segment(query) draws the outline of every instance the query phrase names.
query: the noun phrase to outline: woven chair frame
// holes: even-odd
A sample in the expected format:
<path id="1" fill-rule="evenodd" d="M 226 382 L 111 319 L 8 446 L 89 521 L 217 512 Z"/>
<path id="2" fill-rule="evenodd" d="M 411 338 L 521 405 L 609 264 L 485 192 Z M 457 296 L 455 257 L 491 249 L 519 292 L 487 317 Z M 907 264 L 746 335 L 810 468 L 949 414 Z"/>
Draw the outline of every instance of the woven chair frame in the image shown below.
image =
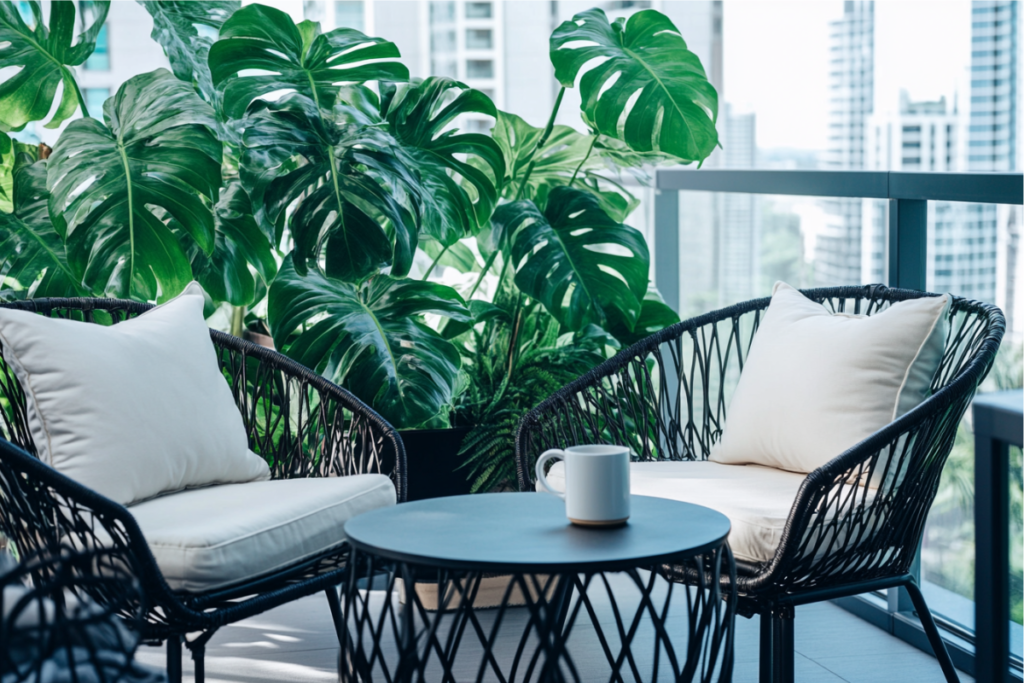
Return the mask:
<path id="1" fill-rule="evenodd" d="M 960 422 L 978 386 L 989 371 L 1005 329 L 1005 318 L 996 306 L 954 297 L 949 312 L 949 329 L 940 365 L 933 379 L 930 396 L 918 406 L 811 473 L 799 488 L 774 557 L 763 563 L 738 562 L 737 584 L 740 614 L 768 613 L 782 605 L 812 600 L 806 598 L 908 574 Z M 534 489 L 533 465 L 544 450 L 584 443 L 617 443 L 631 446 L 634 461 L 673 460 L 706 460 L 726 424 L 726 410 L 770 297 L 741 303 L 675 324 L 626 349 L 545 400 L 525 416 L 515 438 L 519 489 Z M 897 302 L 935 294 L 873 286 L 811 289 L 802 293 L 833 311 L 872 315 Z M 665 567 L 665 575 L 672 580 L 690 583 L 695 579 L 680 568 Z M 861 485 L 871 480 L 878 488 Z"/>
<path id="2" fill-rule="evenodd" d="M 150 643 L 201 631 L 207 639 L 217 628 L 344 582 L 349 549 L 345 543 L 279 571 L 223 589 L 196 593 L 174 591 L 168 586 L 130 510 L 63 475 L 38 459 L 28 424 L 25 395 L 12 369 L 3 360 L 0 348 L 0 530 L 23 556 L 57 555 L 68 546 L 84 551 L 102 548 L 109 564 L 114 564 L 140 588 L 138 604 L 119 604 L 116 609 L 141 627 L 141 636 Z M 277 352 L 211 329 L 220 368 L 230 386 L 246 428 L 250 448 L 268 461 L 272 479 L 342 476 L 365 473 L 389 474 L 395 484 L 399 501 L 404 501 L 407 487 L 404 446 L 393 427 L 351 393 Z M 115 299 L 39 299 L 6 303 L 1 306 L 52 317 L 115 325 L 150 310 L 153 305 Z M 105 606 L 104 595 L 100 592 L 90 597 Z"/>

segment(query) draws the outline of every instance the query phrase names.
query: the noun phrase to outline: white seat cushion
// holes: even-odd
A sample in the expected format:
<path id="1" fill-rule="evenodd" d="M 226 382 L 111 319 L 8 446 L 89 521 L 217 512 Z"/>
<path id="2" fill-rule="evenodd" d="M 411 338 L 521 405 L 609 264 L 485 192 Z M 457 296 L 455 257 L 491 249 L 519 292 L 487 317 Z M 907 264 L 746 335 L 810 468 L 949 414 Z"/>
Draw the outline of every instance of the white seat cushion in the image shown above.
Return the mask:
<path id="1" fill-rule="evenodd" d="M 782 532 L 797 493 L 807 475 L 756 465 L 725 465 L 709 461 L 665 461 L 630 463 L 630 481 L 632 494 L 665 498 L 702 505 L 718 511 L 729 518 L 732 525 L 728 541 L 737 559 L 758 563 L 771 560 L 781 540 Z M 557 461 L 546 475 L 549 481 L 556 490 L 564 490 L 564 464 Z"/>
<path id="2" fill-rule="evenodd" d="M 191 489 L 145 501 L 129 508 L 138 523 L 165 578 L 173 590 L 203 592 L 235 584 L 276 571 L 338 545 L 344 540 L 343 525 L 349 519 L 366 511 L 395 504 L 396 494 L 392 482 L 385 475 L 369 474 L 342 477 L 264 481 Z"/>

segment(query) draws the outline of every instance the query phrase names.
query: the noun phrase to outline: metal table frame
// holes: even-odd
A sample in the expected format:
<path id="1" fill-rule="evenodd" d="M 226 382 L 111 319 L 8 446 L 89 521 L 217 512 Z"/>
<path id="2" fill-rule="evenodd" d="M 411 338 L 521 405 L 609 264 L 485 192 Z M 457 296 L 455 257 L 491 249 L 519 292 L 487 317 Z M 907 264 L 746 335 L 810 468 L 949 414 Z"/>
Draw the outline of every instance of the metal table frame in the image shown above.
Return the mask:
<path id="1" fill-rule="evenodd" d="M 542 493 L 502 493 L 432 499 L 372 511 L 349 520 L 344 527 L 351 550 L 348 577 L 341 596 L 343 605 L 332 604 L 341 650 L 338 675 L 342 681 L 444 682 L 496 680 L 500 683 L 586 681 L 595 661 L 603 674 L 606 660 L 612 681 L 667 680 L 706 683 L 731 681 L 737 599 L 735 561 L 726 540 L 731 526 L 724 515 L 704 507 L 660 498 L 633 496 L 630 524 L 605 530 L 576 527 L 566 521 L 563 501 Z M 485 617 L 474 604 L 484 577 L 510 576 L 499 601 Z M 638 600 L 617 595 L 612 573 L 625 578 Z M 650 669 L 632 651 L 637 644 L 655 649 Z M 519 618 L 509 619 L 510 606 L 523 604 Z M 686 582 L 658 580 L 669 570 Z M 612 616 L 601 614 L 605 598 Z M 590 648 L 584 651 L 573 645 L 582 640 Z M 669 621 L 681 629 L 670 635 Z M 377 590 L 367 590 L 372 579 Z"/>

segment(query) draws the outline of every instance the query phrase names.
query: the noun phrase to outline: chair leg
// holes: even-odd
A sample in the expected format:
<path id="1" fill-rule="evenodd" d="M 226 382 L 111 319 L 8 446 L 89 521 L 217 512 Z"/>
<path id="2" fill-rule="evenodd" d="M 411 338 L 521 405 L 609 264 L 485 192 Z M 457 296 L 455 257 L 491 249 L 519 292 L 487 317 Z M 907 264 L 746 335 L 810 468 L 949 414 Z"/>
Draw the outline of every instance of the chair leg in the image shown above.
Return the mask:
<path id="1" fill-rule="evenodd" d="M 933 618 L 918 585 L 912 580 L 904 584 L 907 590 L 936 657 L 939 662 L 947 683 L 959 683 L 959 678 L 947 649 L 943 641 Z"/>
<path id="2" fill-rule="evenodd" d="M 185 645 L 190 650 L 194 665 L 194 677 L 195 683 L 204 683 L 205 677 L 205 646 L 213 636 L 216 630 L 203 632 L 198 637 L 191 641 L 186 640 Z"/>
<path id="3" fill-rule="evenodd" d="M 331 612 L 337 637 L 339 642 L 339 646 L 343 645 L 345 635 L 344 628 L 345 628 L 339 596 L 338 587 L 334 586 L 327 588 L 325 591 Z"/>
<path id="4" fill-rule="evenodd" d="M 794 608 L 790 606 L 778 606 L 759 616 L 760 626 L 759 683 L 794 683 L 795 656 L 794 641 Z"/>
<path id="5" fill-rule="evenodd" d="M 205 645 L 200 644 L 200 645 L 190 648 L 194 664 L 194 677 L 195 683 L 204 683 L 205 677 Z"/>
<path id="6" fill-rule="evenodd" d="M 169 683 L 182 683 L 182 663 L 181 636 L 177 635 L 172 635 L 168 637 L 166 645 L 167 655 L 167 660 L 166 664 Z"/>

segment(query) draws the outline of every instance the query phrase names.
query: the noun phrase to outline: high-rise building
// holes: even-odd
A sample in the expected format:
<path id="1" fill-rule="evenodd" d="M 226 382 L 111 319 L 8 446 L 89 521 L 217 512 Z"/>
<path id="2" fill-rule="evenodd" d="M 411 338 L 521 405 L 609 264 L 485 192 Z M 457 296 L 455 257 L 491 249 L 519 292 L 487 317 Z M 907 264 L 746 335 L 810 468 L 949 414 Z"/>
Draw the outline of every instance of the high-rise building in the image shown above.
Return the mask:
<path id="1" fill-rule="evenodd" d="M 911 101 L 905 90 L 900 93 L 899 113 L 872 114 L 868 119 L 866 130 L 866 170 L 945 172 L 960 170 L 963 165 L 962 114 L 943 97 L 936 101 Z M 989 257 L 990 245 L 979 241 L 969 213 L 970 205 L 950 202 L 930 202 L 928 209 L 928 253 L 927 280 L 929 289 L 981 297 L 994 294 L 994 277 Z M 884 282 L 887 244 L 887 203 L 883 200 L 863 200 L 864 222 L 862 236 L 862 282 Z"/>
<path id="2" fill-rule="evenodd" d="M 754 298 L 758 293 L 759 284 L 760 224 L 760 197 L 753 194 L 728 193 L 721 197 L 720 248 L 718 252 L 720 306 Z M 754 168 L 756 164 L 757 147 L 756 140 L 756 118 L 754 113 L 735 113 L 732 106 L 727 102 L 722 120 L 725 126 L 720 126 L 724 147 L 722 165 L 727 168 Z"/>
<path id="3" fill-rule="evenodd" d="M 832 170 L 857 170 L 865 167 L 865 120 L 873 111 L 874 87 L 874 5 L 872 1 L 846 0 L 842 18 L 830 24 L 830 83 L 829 146 L 823 167 Z M 816 239 L 815 256 L 815 280 L 822 285 L 857 284 L 861 279 L 862 201 L 855 199 L 831 199 L 824 202 L 829 219 Z"/>
<path id="4" fill-rule="evenodd" d="M 1019 127 L 1020 107 L 1020 2 L 1013 0 L 976 0 L 972 2 L 970 108 L 967 157 L 967 171 L 1014 171 L 1020 169 Z M 977 285 L 961 293 L 980 299 L 994 302 L 1006 311 L 1009 331 L 1017 337 L 1021 335 L 1020 302 L 1015 295 L 1019 274 L 1020 216 L 1017 207 L 974 204 L 968 206 L 967 224 L 975 243 L 970 270 L 977 274 Z"/>
<path id="5" fill-rule="evenodd" d="M 1020 84 L 1019 17 L 1019 2 L 1015 0 L 975 0 L 972 4 L 972 31 L 970 114 L 968 171 L 1010 171 L 1019 169 L 1017 141 L 1019 121 L 1018 101 Z"/>

